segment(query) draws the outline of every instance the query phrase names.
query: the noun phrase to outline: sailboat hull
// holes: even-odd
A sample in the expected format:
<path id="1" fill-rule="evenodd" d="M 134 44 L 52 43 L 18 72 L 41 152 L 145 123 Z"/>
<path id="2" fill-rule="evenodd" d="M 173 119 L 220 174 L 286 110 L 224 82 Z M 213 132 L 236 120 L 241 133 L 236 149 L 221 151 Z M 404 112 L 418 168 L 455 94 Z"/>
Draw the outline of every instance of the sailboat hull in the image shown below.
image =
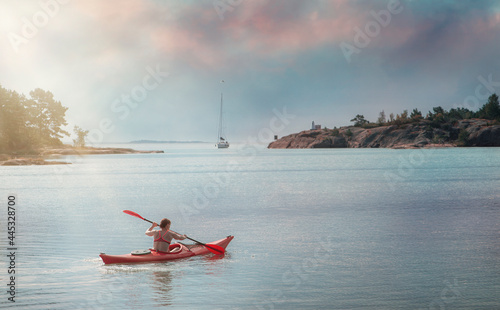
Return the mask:
<path id="1" fill-rule="evenodd" d="M 229 147 L 229 143 L 227 142 L 221 142 L 217 144 L 217 148 L 227 148 Z"/>

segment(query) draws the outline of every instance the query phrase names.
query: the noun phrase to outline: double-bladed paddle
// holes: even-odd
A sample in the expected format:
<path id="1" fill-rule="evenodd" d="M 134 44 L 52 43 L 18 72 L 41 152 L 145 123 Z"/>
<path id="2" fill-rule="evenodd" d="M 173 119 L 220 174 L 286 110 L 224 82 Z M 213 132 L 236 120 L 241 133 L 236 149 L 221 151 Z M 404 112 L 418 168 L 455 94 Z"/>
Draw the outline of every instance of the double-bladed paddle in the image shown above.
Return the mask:
<path id="1" fill-rule="evenodd" d="M 225 249 L 220 246 L 212 244 L 210 245 L 203 243 L 193 239 L 186 236 L 186 238 L 204 246 L 212 253 L 220 255 L 225 253 Z M 123 212 L 127 214 L 141 219 L 148 222 L 153 223 L 153 222 L 149 220 L 144 218 L 140 215 L 135 212 L 128 210 L 123 210 Z"/>

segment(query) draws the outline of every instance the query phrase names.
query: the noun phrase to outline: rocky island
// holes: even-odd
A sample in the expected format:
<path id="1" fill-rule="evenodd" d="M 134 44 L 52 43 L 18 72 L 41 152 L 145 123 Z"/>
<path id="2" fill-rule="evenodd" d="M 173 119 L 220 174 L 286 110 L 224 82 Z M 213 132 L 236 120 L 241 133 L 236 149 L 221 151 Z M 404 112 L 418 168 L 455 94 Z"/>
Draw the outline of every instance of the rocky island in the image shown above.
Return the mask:
<path id="1" fill-rule="evenodd" d="M 452 124 L 448 124 L 437 126 L 432 121 L 426 120 L 399 125 L 390 125 L 367 128 L 352 126 L 348 126 L 337 129 L 326 129 L 308 130 L 286 136 L 269 144 L 268 148 L 280 149 L 287 148 L 411 148 L 434 147 L 477 146 L 500 146 L 500 125 L 486 119 L 469 119 L 465 120 L 458 120 Z"/>
<path id="2" fill-rule="evenodd" d="M 492 94 L 484 105 L 476 112 L 463 107 L 453 108 L 447 111 L 440 107 L 435 107 L 424 117 L 418 109 L 413 109 L 410 115 L 407 110 L 394 116 L 392 112 L 387 120 L 384 110 L 380 112 L 377 122 L 371 123 L 359 114 L 351 120 L 355 125 L 331 129 L 312 124 L 312 129 L 286 136 L 269 144 L 268 148 L 410 148 L 470 146 L 475 147 L 491 147 L 500 146 L 500 106 L 499 99 L 496 94 Z"/>

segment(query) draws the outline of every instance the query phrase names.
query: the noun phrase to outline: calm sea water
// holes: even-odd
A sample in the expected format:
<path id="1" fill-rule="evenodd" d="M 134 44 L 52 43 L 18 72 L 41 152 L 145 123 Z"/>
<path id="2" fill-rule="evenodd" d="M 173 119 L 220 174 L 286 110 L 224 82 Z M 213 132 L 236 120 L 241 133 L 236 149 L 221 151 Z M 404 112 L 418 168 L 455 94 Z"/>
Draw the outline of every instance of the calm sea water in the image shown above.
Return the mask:
<path id="1" fill-rule="evenodd" d="M 23 309 L 146 309 L 165 307 L 176 309 L 500 309 L 500 148 L 486 148 L 407 150 L 363 149 L 295 150 L 268 150 L 264 147 L 234 146 L 226 150 L 217 150 L 210 144 L 156 144 L 152 145 L 121 145 L 141 149 L 163 149 L 165 154 L 114 155 L 67 157 L 73 164 L 69 166 L 0 167 L 1 239 L 0 277 L 2 288 L 0 307 L 16 307 Z M 235 236 L 223 258 L 205 256 L 164 263 L 104 266 L 98 253 L 121 254 L 151 246 L 152 239 L 144 235 L 149 223 L 122 213 L 124 209 L 132 210 L 147 218 L 158 221 L 165 216 L 173 220 L 172 229 L 207 243 L 231 235 Z M 8 195 L 16 195 L 15 303 L 9 301 L 7 211 Z"/>

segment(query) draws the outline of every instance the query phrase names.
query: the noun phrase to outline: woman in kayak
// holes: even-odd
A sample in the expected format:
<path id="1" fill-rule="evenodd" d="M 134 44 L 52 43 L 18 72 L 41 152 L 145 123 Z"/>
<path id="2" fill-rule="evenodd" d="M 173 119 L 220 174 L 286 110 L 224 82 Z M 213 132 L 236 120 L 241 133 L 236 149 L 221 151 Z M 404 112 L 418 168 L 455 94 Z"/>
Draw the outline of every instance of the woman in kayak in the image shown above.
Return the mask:
<path id="1" fill-rule="evenodd" d="M 170 230 L 171 221 L 165 218 L 161 220 L 161 221 L 159 226 L 161 230 L 152 230 L 159 225 L 155 221 L 152 225 L 145 233 L 146 235 L 154 237 L 154 250 L 165 252 L 169 252 L 169 246 L 172 239 L 181 240 L 186 239 L 187 235 L 181 235 Z"/>

